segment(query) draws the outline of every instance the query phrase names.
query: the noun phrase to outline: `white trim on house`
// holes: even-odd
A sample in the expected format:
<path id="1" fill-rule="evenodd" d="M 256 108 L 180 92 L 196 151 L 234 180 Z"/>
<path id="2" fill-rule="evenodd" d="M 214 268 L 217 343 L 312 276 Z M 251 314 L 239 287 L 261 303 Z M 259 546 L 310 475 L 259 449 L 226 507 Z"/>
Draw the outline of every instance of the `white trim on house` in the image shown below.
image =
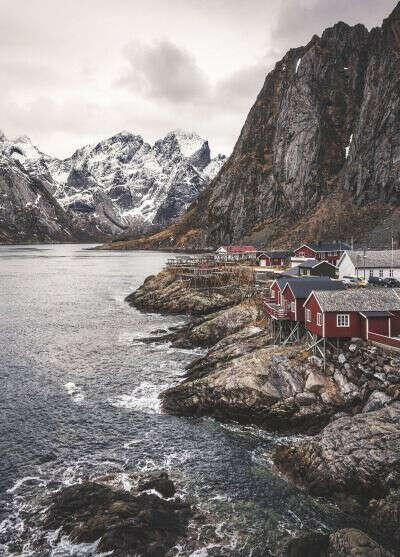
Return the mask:
<path id="1" fill-rule="evenodd" d="M 318 326 L 322 326 L 322 313 L 318 312 L 317 313 L 317 324 Z"/>
<path id="2" fill-rule="evenodd" d="M 350 314 L 348 313 L 338 313 L 336 316 L 336 326 L 339 328 L 348 328 L 350 325 Z"/>
<path id="3" fill-rule="evenodd" d="M 303 305 L 304 308 L 306 304 L 314 293 L 315 297 L 315 298 L 317 302 L 318 306 L 323 314 L 323 310 L 318 300 L 317 293 L 319 291 L 314 291 L 313 289 L 305 301 Z"/>
<path id="4" fill-rule="evenodd" d="M 312 314 L 310 309 L 306 308 L 305 311 L 305 318 L 306 322 L 312 322 Z"/>

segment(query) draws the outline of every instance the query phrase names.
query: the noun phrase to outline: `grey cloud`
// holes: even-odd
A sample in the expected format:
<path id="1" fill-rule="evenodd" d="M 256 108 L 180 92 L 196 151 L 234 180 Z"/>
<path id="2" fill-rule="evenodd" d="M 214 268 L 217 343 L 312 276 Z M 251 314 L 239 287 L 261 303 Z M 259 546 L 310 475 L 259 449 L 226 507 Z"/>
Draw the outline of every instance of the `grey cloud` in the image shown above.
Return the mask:
<path id="1" fill-rule="evenodd" d="M 387 17 L 396 5 L 396 0 L 346 0 L 337 0 L 333 2 L 326 0 L 285 0 L 281 5 L 276 24 L 272 32 L 273 43 L 284 50 L 306 44 L 314 34 L 321 35 L 324 29 L 331 26 L 340 21 L 353 25 L 361 23 L 369 27 L 380 25 L 384 17 Z"/>
<path id="2" fill-rule="evenodd" d="M 137 42 L 130 43 L 124 50 L 129 63 L 129 68 L 125 75 L 120 79 L 120 84 L 136 92 L 140 90 L 150 97 L 166 100 L 175 103 L 190 101 L 203 97 L 209 87 L 206 75 L 197 65 L 194 57 L 185 50 L 180 48 L 169 40 L 165 39 L 156 43 L 147 45 Z"/>
<path id="3" fill-rule="evenodd" d="M 240 68 L 211 85 L 208 80 L 205 73 L 199 67 L 194 57 L 170 41 L 164 40 L 154 44 L 146 45 L 135 42 L 126 46 L 124 50 L 129 63 L 129 68 L 117 83 L 135 93 L 141 93 L 144 97 L 153 98 L 177 105 L 207 105 L 209 110 L 210 119 L 215 109 L 223 111 L 232 111 L 245 108 L 249 109 L 261 87 L 268 69 L 267 63 L 262 61 Z M 277 53 L 269 51 L 270 56 Z"/>

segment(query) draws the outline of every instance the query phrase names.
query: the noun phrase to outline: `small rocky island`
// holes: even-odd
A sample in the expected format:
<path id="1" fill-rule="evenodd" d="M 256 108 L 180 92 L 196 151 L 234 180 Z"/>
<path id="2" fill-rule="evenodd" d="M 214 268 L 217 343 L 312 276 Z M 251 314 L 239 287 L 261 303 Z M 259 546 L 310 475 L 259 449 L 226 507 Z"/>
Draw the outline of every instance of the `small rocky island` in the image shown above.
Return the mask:
<path id="1" fill-rule="evenodd" d="M 189 364 L 182 382 L 161 394 L 162 408 L 168 413 L 185 416 L 212 416 L 219 419 L 259 425 L 268 430 L 313 435 L 309 439 L 278 448 L 273 456 L 276 470 L 298 485 L 350 513 L 357 513 L 364 530 L 341 530 L 329 536 L 307 532 L 291 538 L 278 554 L 298 556 L 369 555 L 379 556 L 400 555 L 400 356 L 359 339 L 351 339 L 336 350 L 332 347 L 327 350 L 326 362 L 314 355 L 301 343 L 290 346 L 274 346 L 270 323 L 265 314 L 260 295 L 246 296 L 240 288 L 225 294 L 208 296 L 176 279 L 172 273 L 165 271 L 147 279 L 141 288 L 127 298 L 130 304 L 142 310 L 184 313 L 194 316 L 186 327 L 144 339 L 148 342 L 171 342 L 173 346 L 200 346 L 209 348 L 207 353 Z"/>
<path id="2" fill-rule="evenodd" d="M 88 481 L 66 487 L 52 496 L 49 507 L 44 519 L 44 525 L 46 529 L 67 533 L 74 543 L 98 543 L 96 549 L 101 552 L 111 552 L 114 557 L 132 557 L 139 555 L 146 557 L 163 557 L 174 545 L 178 539 L 186 535 L 188 523 L 193 514 L 190 504 L 175 497 L 175 486 L 166 473 L 162 472 L 141 481 L 134 492 L 118 490 L 98 481 Z"/>

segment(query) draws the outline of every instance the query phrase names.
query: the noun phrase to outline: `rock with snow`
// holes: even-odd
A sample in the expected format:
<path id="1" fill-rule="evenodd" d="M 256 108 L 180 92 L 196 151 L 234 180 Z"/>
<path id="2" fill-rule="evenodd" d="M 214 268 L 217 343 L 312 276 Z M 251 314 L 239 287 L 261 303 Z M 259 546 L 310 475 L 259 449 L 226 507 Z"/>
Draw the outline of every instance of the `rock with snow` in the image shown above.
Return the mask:
<path id="1" fill-rule="evenodd" d="M 141 136 L 128 132 L 121 132 L 96 144 L 80 148 L 69 158 L 62 160 L 46 155 L 34 146 L 26 135 L 11 141 L 2 136 L 0 140 L 0 151 L 15 163 L 20 165 L 34 178 L 40 180 L 63 208 L 72 215 L 82 228 L 94 238 L 105 239 L 127 233 L 132 229 L 168 225 L 181 215 L 196 198 L 202 190 L 218 173 L 225 161 L 222 154 L 212 159 L 208 143 L 195 133 L 175 130 L 151 145 L 145 142 Z"/>

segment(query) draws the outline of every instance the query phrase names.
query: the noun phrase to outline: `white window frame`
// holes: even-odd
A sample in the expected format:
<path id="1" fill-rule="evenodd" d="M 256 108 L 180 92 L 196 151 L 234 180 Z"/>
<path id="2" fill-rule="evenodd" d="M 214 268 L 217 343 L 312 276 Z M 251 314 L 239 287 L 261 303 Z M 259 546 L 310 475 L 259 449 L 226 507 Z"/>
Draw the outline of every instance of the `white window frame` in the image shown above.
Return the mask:
<path id="1" fill-rule="evenodd" d="M 318 326 L 322 326 L 322 315 L 319 311 L 317 314 L 317 324 Z"/>
<path id="2" fill-rule="evenodd" d="M 370 268 L 369 271 L 369 277 L 373 277 L 374 276 L 374 272 L 373 268 Z"/>
<path id="3" fill-rule="evenodd" d="M 312 320 L 312 315 L 311 310 L 307 308 L 305 311 L 306 320 L 307 322 L 311 322 Z"/>
<path id="4" fill-rule="evenodd" d="M 350 325 L 350 316 L 347 312 L 346 314 L 342 313 L 341 314 L 337 314 L 337 321 L 336 321 L 338 329 L 339 328 L 348 328 Z"/>
<path id="5" fill-rule="evenodd" d="M 394 275 L 394 274 L 392 267 L 389 271 L 389 277 L 391 277 L 391 279 Z"/>
<path id="6" fill-rule="evenodd" d="M 384 273 L 383 269 L 379 269 L 379 277 L 382 278 L 383 278 Z"/>
<path id="7" fill-rule="evenodd" d="M 295 303 L 293 300 L 290 305 L 290 311 L 293 313 L 295 313 Z"/>

